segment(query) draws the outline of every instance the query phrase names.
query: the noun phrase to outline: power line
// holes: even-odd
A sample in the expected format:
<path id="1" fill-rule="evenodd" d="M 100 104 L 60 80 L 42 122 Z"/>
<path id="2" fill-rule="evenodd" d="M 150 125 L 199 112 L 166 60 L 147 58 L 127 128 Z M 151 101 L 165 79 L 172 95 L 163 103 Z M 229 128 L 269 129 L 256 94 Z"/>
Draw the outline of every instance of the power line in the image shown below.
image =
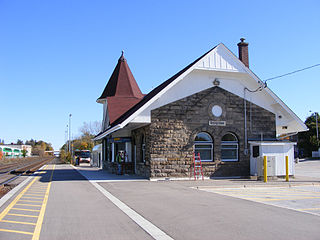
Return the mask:
<path id="1" fill-rule="evenodd" d="M 312 68 L 319 66 L 320 66 L 320 62 L 319 64 L 316 64 L 302 69 L 296 70 L 292 72 L 291 72 L 281 75 L 275 77 L 269 78 L 265 80 L 264 81 L 265 84 L 267 81 L 283 77 L 289 75 L 299 72 Z"/>

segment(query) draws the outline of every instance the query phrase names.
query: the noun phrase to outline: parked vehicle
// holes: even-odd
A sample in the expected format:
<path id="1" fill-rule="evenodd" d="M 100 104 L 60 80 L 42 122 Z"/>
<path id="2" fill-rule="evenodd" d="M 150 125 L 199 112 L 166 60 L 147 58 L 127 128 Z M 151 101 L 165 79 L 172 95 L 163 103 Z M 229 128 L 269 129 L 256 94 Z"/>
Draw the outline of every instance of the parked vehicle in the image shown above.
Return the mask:
<path id="1" fill-rule="evenodd" d="M 91 163 L 90 162 L 91 158 L 91 154 L 90 150 L 77 150 L 75 151 L 75 155 L 76 159 L 78 157 L 80 157 L 80 163 L 83 162 Z"/>

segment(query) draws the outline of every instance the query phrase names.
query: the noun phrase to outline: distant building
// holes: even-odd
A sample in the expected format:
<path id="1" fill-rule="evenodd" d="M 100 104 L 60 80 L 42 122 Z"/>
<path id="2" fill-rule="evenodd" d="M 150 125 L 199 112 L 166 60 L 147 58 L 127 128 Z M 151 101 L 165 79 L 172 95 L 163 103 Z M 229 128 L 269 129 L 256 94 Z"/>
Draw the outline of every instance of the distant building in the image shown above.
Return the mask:
<path id="1" fill-rule="evenodd" d="M 116 172 L 116 157 L 119 151 L 126 151 L 126 162 L 132 165 L 132 171 L 136 174 L 152 178 L 175 177 L 188 177 L 193 160 L 193 153 L 200 153 L 205 176 L 246 176 L 250 174 L 250 160 L 266 154 L 266 141 L 274 149 L 278 148 L 282 155 L 292 151 L 283 149 L 285 144 L 270 144 L 270 142 L 278 142 L 277 137 L 308 130 L 305 125 L 284 102 L 271 91 L 249 68 L 248 44 L 242 39 L 238 44 L 239 50 L 239 60 L 222 42 L 213 48 L 147 94 L 142 94 L 131 72 L 126 60 L 122 54 L 102 94 L 96 102 L 103 104 L 103 129 L 94 140 L 102 140 L 102 155 L 103 167 L 112 172 Z M 255 156 L 253 156 L 253 145 L 255 150 Z"/>

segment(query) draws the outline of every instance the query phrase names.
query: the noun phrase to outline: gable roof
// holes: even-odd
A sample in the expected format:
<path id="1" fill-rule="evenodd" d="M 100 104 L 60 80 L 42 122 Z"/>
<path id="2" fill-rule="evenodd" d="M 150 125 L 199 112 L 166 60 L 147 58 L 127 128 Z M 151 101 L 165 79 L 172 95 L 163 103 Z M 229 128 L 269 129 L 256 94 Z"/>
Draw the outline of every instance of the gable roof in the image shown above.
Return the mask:
<path id="1" fill-rule="evenodd" d="M 113 96 L 122 97 L 120 96 L 126 97 L 143 98 L 143 95 L 132 73 L 122 52 L 122 54 L 104 90 L 100 97 L 96 100 L 99 102 L 99 100 L 105 99 L 108 97 L 115 97 Z"/>
<path id="2" fill-rule="evenodd" d="M 154 89 L 148 94 L 139 102 L 127 111 L 112 123 L 109 128 L 102 132 L 98 134 L 95 138 L 96 141 L 115 131 L 122 128 L 138 114 L 147 107 L 153 102 L 160 97 L 160 93 L 165 91 L 170 88 L 170 86 L 174 85 L 174 82 L 178 81 L 194 69 L 200 69 L 201 67 L 199 66 L 200 62 L 204 60 L 207 55 L 215 49 L 219 47 L 223 48 L 229 53 L 232 60 L 240 67 L 242 72 L 249 74 L 258 84 L 262 85 L 263 83 L 258 77 L 237 58 L 224 44 L 220 43 L 201 56 L 176 74 L 164 82 Z M 302 129 L 307 130 L 307 128 L 304 124 L 294 112 L 290 108 L 286 106 L 282 100 L 278 97 L 267 87 L 265 89 L 268 94 L 278 103 L 298 122 Z"/>

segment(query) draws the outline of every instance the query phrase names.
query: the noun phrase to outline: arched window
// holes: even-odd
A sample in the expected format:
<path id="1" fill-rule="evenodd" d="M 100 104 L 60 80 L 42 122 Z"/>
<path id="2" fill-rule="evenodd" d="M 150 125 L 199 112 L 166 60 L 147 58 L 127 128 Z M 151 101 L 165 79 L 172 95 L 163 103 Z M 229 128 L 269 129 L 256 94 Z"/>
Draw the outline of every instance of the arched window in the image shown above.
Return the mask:
<path id="1" fill-rule="evenodd" d="M 210 135 L 204 132 L 199 132 L 195 138 L 194 145 L 194 149 L 196 156 L 199 152 L 200 154 L 201 161 L 213 161 L 213 143 L 212 139 Z"/>
<path id="2" fill-rule="evenodd" d="M 236 136 L 232 133 L 228 133 L 222 137 L 221 146 L 221 161 L 238 161 L 238 140 Z"/>

